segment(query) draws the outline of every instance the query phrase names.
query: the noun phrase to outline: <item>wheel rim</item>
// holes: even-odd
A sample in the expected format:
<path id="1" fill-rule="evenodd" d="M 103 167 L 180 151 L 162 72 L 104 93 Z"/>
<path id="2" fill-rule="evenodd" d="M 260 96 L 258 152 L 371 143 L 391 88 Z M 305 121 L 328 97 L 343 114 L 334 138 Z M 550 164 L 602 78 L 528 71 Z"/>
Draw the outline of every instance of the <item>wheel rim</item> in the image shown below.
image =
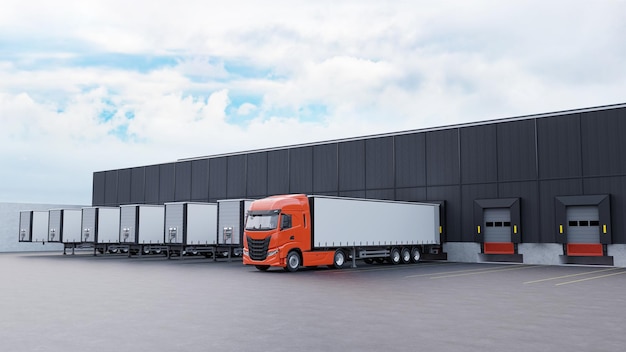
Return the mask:
<path id="1" fill-rule="evenodd" d="M 345 260 L 345 258 L 342 252 L 337 252 L 335 255 L 335 265 L 340 267 L 341 266 L 344 264 Z"/>
<path id="2" fill-rule="evenodd" d="M 400 252 L 397 250 L 393 250 L 391 258 L 393 263 L 399 263 L 400 259 Z"/>
<path id="3" fill-rule="evenodd" d="M 297 268 L 299 265 L 299 259 L 297 255 L 298 254 L 292 254 L 289 258 L 289 259 L 288 263 L 291 268 Z"/>
<path id="4" fill-rule="evenodd" d="M 409 262 L 411 259 L 411 254 L 409 250 L 408 249 L 404 249 L 402 253 L 402 260 L 405 262 Z"/>
<path id="5" fill-rule="evenodd" d="M 420 260 L 421 254 L 419 250 L 418 249 L 414 249 L 412 252 L 412 259 L 414 262 L 418 262 Z"/>

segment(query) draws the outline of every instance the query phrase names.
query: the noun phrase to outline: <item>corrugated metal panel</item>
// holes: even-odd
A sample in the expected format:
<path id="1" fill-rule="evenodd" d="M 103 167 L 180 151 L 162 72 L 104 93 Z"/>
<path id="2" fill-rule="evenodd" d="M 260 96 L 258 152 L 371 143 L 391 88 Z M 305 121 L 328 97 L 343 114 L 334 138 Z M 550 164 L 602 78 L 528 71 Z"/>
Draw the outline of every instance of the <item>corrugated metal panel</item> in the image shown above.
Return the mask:
<path id="1" fill-rule="evenodd" d="M 120 206 L 120 243 L 137 243 L 137 223 L 138 225 L 137 213 L 138 213 L 136 205 L 131 205 L 127 206 Z"/>
<path id="2" fill-rule="evenodd" d="M 119 170 L 112 170 L 105 173 L 105 204 L 110 205 L 114 205 L 118 204 L 117 201 L 117 196 L 118 176 Z"/>
<path id="3" fill-rule="evenodd" d="M 395 192 L 395 199 L 402 201 L 423 201 L 427 199 L 426 187 L 416 187 L 412 188 L 397 188 Z"/>
<path id="4" fill-rule="evenodd" d="M 567 234 L 567 243 L 600 243 L 600 235 L 599 212 L 597 206 L 569 206 L 566 208 Z"/>
<path id="5" fill-rule="evenodd" d="M 484 210 L 484 220 L 483 224 L 484 232 L 484 242 L 511 242 L 511 219 L 510 208 L 489 208 Z"/>
<path id="6" fill-rule="evenodd" d="M 184 211 L 185 203 L 165 203 L 165 243 L 182 244 L 184 240 L 184 234 L 185 230 L 184 223 Z"/>
<path id="7" fill-rule="evenodd" d="M 267 158 L 267 153 L 256 153 L 248 155 L 246 171 L 247 175 L 246 193 L 248 197 L 263 197 L 267 195 L 267 167 L 268 163 Z"/>
<path id="8" fill-rule="evenodd" d="M 338 144 L 329 144 L 313 147 L 313 192 L 319 194 L 322 192 L 336 192 L 338 189 Z"/>
<path id="9" fill-rule="evenodd" d="M 158 204 L 162 204 L 166 202 L 170 202 L 175 200 L 175 176 L 176 174 L 175 169 L 176 165 L 173 163 L 166 164 L 161 164 L 159 168 L 159 199 Z"/>
<path id="10" fill-rule="evenodd" d="M 537 163 L 536 158 L 537 152 L 536 145 L 535 120 L 520 121 L 497 124 L 497 153 L 498 177 L 499 181 L 524 181 L 537 179 Z"/>
<path id="11" fill-rule="evenodd" d="M 426 134 L 426 148 L 427 162 L 426 166 L 427 180 L 427 185 L 446 185 L 459 184 L 460 180 L 459 159 L 459 139 L 458 129 L 449 130 L 430 132 Z"/>
<path id="12" fill-rule="evenodd" d="M 90 208 L 83 208 L 81 216 L 81 230 L 80 237 L 76 238 L 77 237 L 64 238 L 64 242 L 69 243 L 81 242 L 92 243 L 95 241 L 97 229 L 97 208 L 92 207 Z"/>
<path id="13" fill-rule="evenodd" d="M 139 204 L 144 203 L 145 199 L 145 167 L 136 167 L 131 170 L 131 196 L 128 204 Z"/>
<path id="14" fill-rule="evenodd" d="M 622 175 L 626 174 L 626 133 L 626 110 L 622 109 L 617 111 L 600 111 L 581 114 L 582 151 L 583 175 L 588 176 L 599 176 Z"/>
<path id="15" fill-rule="evenodd" d="M 105 178 L 106 172 L 93 172 L 92 189 L 92 205 L 101 205 L 105 203 Z"/>
<path id="16" fill-rule="evenodd" d="M 393 137 L 384 137 L 365 141 L 365 176 L 367 189 L 381 189 L 394 187 L 394 142 Z"/>
<path id="17" fill-rule="evenodd" d="M 521 228 L 524 229 L 522 241 L 529 243 L 538 243 L 542 242 L 540 238 L 541 234 L 539 228 L 540 217 L 538 203 L 539 205 L 538 185 L 538 181 L 528 181 L 524 182 L 517 182 L 501 183 L 498 185 L 499 195 L 502 198 L 520 198 L 521 215 Z"/>
<path id="18" fill-rule="evenodd" d="M 216 158 L 214 159 L 210 159 L 209 164 L 209 200 L 223 199 L 227 197 L 227 158 Z"/>
<path id="19" fill-rule="evenodd" d="M 145 203 L 150 204 L 157 204 L 159 201 L 160 181 L 159 180 L 160 175 L 159 170 L 159 165 L 154 165 L 145 167 Z"/>
<path id="20" fill-rule="evenodd" d="M 571 180 L 559 180 L 539 181 L 539 212 L 542 216 L 540 222 L 540 231 L 541 235 L 540 239 L 540 243 L 553 243 L 557 242 L 556 223 L 554 215 L 555 209 L 555 197 L 567 195 L 577 195 L 582 194 L 582 181 L 579 179 L 575 179 Z"/>
<path id="21" fill-rule="evenodd" d="M 131 196 L 131 175 L 132 177 L 131 169 L 123 169 L 119 171 L 118 175 L 117 198 L 117 204 L 126 204 L 130 202 Z"/>
<path id="22" fill-rule="evenodd" d="M 245 197 L 246 193 L 246 163 L 247 155 L 240 155 L 238 156 L 232 156 L 228 157 L 227 166 L 227 198 L 238 198 Z"/>
<path id="23" fill-rule="evenodd" d="M 339 192 L 339 196 L 342 197 L 362 198 L 366 198 L 366 192 L 365 190 L 361 190 L 359 191 L 343 191 Z"/>
<path id="24" fill-rule="evenodd" d="M 539 173 L 540 178 L 581 177 L 581 142 L 580 119 L 579 115 L 571 115 L 538 120 L 537 125 Z"/>
<path id="25" fill-rule="evenodd" d="M 426 185 L 426 137 L 425 133 L 418 133 L 406 135 L 398 136 L 394 138 L 395 142 L 395 184 L 398 188 L 422 186 Z"/>
<path id="26" fill-rule="evenodd" d="M 608 226 L 614 229 L 626 229 L 626 217 L 623 215 L 626 214 L 626 203 L 622 200 L 626 199 L 626 176 L 621 176 L 619 177 L 612 177 L 590 178 L 584 179 L 584 189 L 586 194 L 594 195 L 595 194 L 610 194 L 613 199 L 610 206 L 610 222 Z M 626 231 L 611 231 L 612 241 L 614 243 L 626 243 Z M 604 214 L 601 213 L 601 219 Z"/>
<path id="27" fill-rule="evenodd" d="M 209 159 L 204 159 L 200 160 L 193 160 L 191 168 L 191 199 L 195 201 L 208 201 L 209 197 Z"/>
<path id="28" fill-rule="evenodd" d="M 464 184 L 471 183 L 485 183 L 497 181 L 497 153 L 496 126 L 469 127 L 460 129 L 461 152 L 461 179 Z"/>
<path id="29" fill-rule="evenodd" d="M 222 200 L 218 202 L 218 232 L 217 236 L 218 244 L 242 244 L 243 222 L 252 202 L 249 200 Z M 225 228 L 232 229 L 232 232 L 224 231 Z"/>
<path id="30" fill-rule="evenodd" d="M 463 185 L 461 188 L 461 203 L 462 207 L 461 212 L 461 224 L 463 233 L 471 234 L 476 233 L 475 225 L 480 224 L 475 222 L 479 220 L 474 218 L 474 214 L 475 200 L 480 199 L 493 199 L 498 198 L 497 188 L 497 184 L 493 183 L 491 184 Z M 466 236 L 469 240 L 469 235 Z"/>
<path id="31" fill-rule="evenodd" d="M 268 187 L 267 191 L 269 195 L 276 194 L 284 194 L 289 193 L 289 152 L 286 150 L 280 150 L 278 151 L 274 151 L 268 152 L 268 182 L 267 180 Z"/>
<path id="32" fill-rule="evenodd" d="M 446 201 L 445 212 L 446 223 L 444 229 L 447 241 L 452 242 L 474 242 L 473 232 L 466 233 L 462 231 L 461 224 L 461 190 L 460 186 L 440 186 L 436 187 L 427 187 L 427 201 Z"/>
<path id="33" fill-rule="evenodd" d="M 47 241 L 50 242 L 59 242 L 61 237 L 62 231 L 62 210 L 60 209 L 49 210 L 48 232 L 48 236 Z"/>
<path id="34" fill-rule="evenodd" d="M 394 200 L 395 200 L 395 193 L 394 189 L 378 189 L 374 190 L 366 190 L 365 195 L 366 193 L 366 198 L 373 199 Z"/>
<path id="35" fill-rule="evenodd" d="M 304 148 L 297 148 L 289 151 L 289 193 L 311 193 L 313 189 L 313 147 L 306 147 Z"/>
<path id="36" fill-rule="evenodd" d="M 174 197 L 176 201 L 187 201 L 191 200 L 191 189 L 192 167 L 192 162 L 181 162 L 175 164 L 175 195 Z"/>
<path id="37" fill-rule="evenodd" d="M 338 166 L 339 184 L 339 191 L 346 191 L 365 190 L 365 142 L 361 140 L 359 141 L 343 142 L 338 144 L 339 160 Z"/>

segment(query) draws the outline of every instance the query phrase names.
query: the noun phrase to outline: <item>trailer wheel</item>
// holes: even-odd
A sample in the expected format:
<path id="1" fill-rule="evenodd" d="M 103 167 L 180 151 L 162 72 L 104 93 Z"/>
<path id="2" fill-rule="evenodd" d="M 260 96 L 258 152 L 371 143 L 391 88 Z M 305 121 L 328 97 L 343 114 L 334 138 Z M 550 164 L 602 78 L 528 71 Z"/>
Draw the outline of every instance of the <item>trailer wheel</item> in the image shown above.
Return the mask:
<path id="1" fill-rule="evenodd" d="M 415 247 L 411 249 L 411 260 L 414 264 L 415 263 L 419 262 L 421 255 L 420 249 L 417 247 Z"/>
<path id="2" fill-rule="evenodd" d="M 407 264 L 411 262 L 411 252 L 409 248 L 404 247 L 401 251 L 401 260 L 403 264 Z"/>
<path id="3" fill-rule="evenodd" d="M 379 258 L 374 258 L 374 261 L 378 264 L 383 264 L 385 262 L 385 258 L 377 257 Z"/>
<path id="4" fill-rule="evenodd" d="M 401 261 L 401 254 L 399 249 L 394 247 L 395 248 L 392 248 L 390 253 L 389 260 L 391 264 L 396 265 L 400 263 Z"/>
<path id="5" fill-rule="evenodd" d="M 294 272 L 297 271 L 301 263 L 301 259 L 299 254 L 295 251 L 291 251 L 287 256 L 285 271 L 286 270 L 290 272 Z"/>
<path id="6" fill-rule="evenodd" d="M 340 249 L 337 249 L 334 254 L 333 267 L 337 269 L 341 269 L 344 265 L 346 260 L 346 256 L 344 252 Z"/>
<path id="7" fill-rule="evenodd" d="M 372 264 L 374 263 L 374 259 L 370 258 L 365 258 L 364 261 L 366 264 Z"/>
<path id="8" fill-rule="evenodd" d="M 266 271 L 268 270 L 270 266 L 268 265 L 255 265 L 256 269 L 260 270 L 261 271 Z"/>

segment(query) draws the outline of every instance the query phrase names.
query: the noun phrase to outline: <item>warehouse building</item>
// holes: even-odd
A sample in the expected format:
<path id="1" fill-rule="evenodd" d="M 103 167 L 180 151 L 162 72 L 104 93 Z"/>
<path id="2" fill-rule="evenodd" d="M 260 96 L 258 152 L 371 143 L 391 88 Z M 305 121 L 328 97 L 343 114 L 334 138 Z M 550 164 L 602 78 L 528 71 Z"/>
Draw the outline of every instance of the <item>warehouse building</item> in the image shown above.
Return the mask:
<path id="1" fill-rule="evenodd" d="M 440 202 L 444 206 L 442 238 L 449 261 L 496 261 L 547 264 L 597 264 L 626 266 L 626 203 L 626 104 L 598 107 L 433 128 L 179 160 L 169 163 L 95 172 L 93 176 L 93 206 L 117 206 L 125 204 L 161 204 L 174 201 L 212 202 L 223 199 L 263 197 L 276 194 L 299 193 L 411 201 Z"/>

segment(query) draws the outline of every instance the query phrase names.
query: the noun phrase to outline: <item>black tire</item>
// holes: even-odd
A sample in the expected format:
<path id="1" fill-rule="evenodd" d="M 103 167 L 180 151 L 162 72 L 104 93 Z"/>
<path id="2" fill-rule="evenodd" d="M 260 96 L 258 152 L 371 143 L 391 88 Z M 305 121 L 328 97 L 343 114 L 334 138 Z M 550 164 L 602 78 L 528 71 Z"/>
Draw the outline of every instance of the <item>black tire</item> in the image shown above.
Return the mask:
<path id="1" fill-rule="evenodd" d="M 365 258 L 364 261 L 366 264 L 372 264 L 374 263 L 374 259 L 370 258 Z"/>
<path id="2" fill-rule="evenodd" d="M 297 271 L 301 264 L 301 258 L 298 252 L 296 251 L 291 251 L 287 256 L 285 269 L 286 271 L 293 272 Z"/>
<path id="3" fill-rule="evenodd" d="M 408 248 L 404 247 L 401 251 L 401 260 L 403 264 L 409 264 L 411 261 L 411 250 Z"/>
<path id="4" fill-rule="evenodd" d="M 401 254 L 399 249 L 394 247 L 394 248 L 391 249 L 389 257 L 389 262 L 394 265 L 396 265 L 400 263 L 401 261 Z"/>
<path id="5" fill-rule="evenodd" d="M 382 258 L 378 257 L 380 258 L 375 258 L 374 261 L 378 264 L 383 264 L 385 262 L 385 258 Z"/>
<path id="6" fill-rule="evenodd" d="M 255 265 L 256 269 L 258 269 L 260 271 L 266 271 L 268 270 L 270 266 L 268 265 Z"/>
<path id="7" fill-rule="evenodd" d="M 337 269 L 341 269 L 345 265 L 346 261 L 346 256 L 344 252 L 340 249 L 337 249 L 334 254 L 333 263 L 333 267 Z"/>
<path id="8" fill-rule="evenodd" d="M 415 263 L 419 262 L 419 261 L 421 257 L 421 253 L 419 247 L 413 247 L 411 250 L 411 262 Z"/>

